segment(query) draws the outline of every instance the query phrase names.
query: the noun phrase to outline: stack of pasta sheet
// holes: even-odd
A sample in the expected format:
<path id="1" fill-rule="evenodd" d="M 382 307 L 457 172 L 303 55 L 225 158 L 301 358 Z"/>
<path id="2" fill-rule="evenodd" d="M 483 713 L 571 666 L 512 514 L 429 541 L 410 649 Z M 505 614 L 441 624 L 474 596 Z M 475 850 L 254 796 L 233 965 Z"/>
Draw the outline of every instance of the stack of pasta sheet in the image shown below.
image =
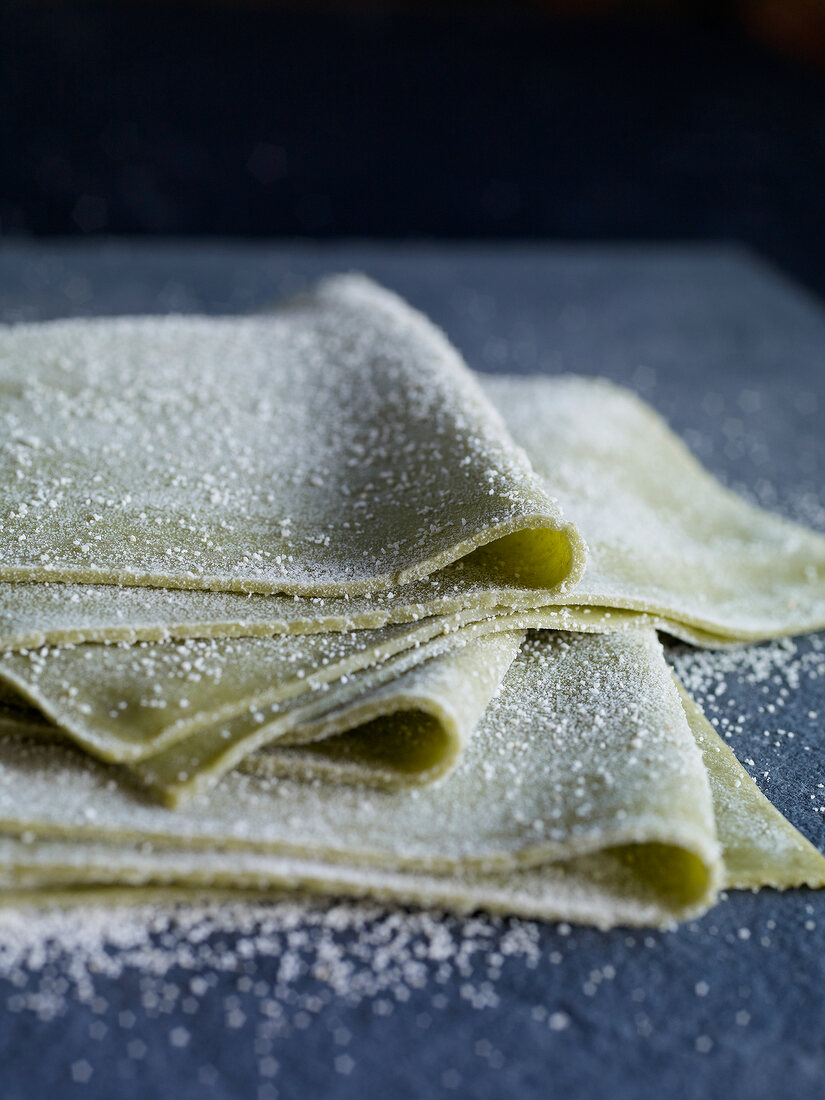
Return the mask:
<path id="1" fill-rule="evenodd" d="M 723 646 L 809 630 L 825 625 L 825 539 L 757 509 L 720 487 L 637 397 L 606 382 L 579 378 L 476 378 L 437 329 L 396 297 L 358 275 L 332 278 L 270 313 L 242 318 L 173 317 L 61 322 L 6 327 L 0 337 L 0 897 L 14 904 L 308 890 L 595 923 L 666 924 L 707 909 L 722 887 L 825 885 L 825 860 L 766 800 L 670 673 L 656 631 L 702 646 Z"/>

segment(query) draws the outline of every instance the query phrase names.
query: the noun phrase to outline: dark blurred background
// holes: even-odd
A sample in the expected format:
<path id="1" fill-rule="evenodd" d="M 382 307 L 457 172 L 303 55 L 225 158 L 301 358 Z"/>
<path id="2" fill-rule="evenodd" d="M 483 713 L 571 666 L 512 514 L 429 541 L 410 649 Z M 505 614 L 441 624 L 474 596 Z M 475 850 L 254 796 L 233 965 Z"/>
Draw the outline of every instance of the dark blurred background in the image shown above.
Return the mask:
<path id="1" fill-rule="evenodd" d="M 825 293 L 825 5 L 819 0 L 697 0 L 693 2 L 397 3 L 42 3 L 1 0 L 0 5 L 0 231 L 4 235 L 141 235 L 600 240 L 735 240 L 750 246 L 820 293 Z"/>

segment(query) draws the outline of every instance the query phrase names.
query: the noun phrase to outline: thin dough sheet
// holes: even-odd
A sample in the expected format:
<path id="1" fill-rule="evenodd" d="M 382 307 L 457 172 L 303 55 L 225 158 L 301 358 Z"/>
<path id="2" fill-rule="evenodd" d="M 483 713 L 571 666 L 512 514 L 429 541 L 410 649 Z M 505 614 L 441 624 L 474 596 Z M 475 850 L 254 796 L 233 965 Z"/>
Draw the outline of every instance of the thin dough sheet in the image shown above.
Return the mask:
<path id="1" fill-rule="evenodd" d="M 475 608 L 480 612 L 534 610 L 551 604 L 646 612 L 658 627 L 697 645 L 721 645 L 807 631 L 825 625 L 825 537 L 756 508 L 719 485 L 696 461 L 661 419 L 631 392 L 604 381 L 570 377 L 529 379 L 482 377 L 483 388 L 503 414 L 515 440 L 544 480 L 545 493 L 556 495 L 585 538 L 591 554 L 582 580 L 575 586 L 571 576 L 562 595 L 536 584 L 534 535 L 528 533 L 495 542 L 421 580 L 395 588 L 348 597 L 290 597 L 51 584 L 0 584 L 0 643 L 7 649 L 78 640 L 121 640 L 294 633 L 376 627 Z"/>
<path id="2" fill-rule="evenodd" d="M 174 813 L 144 804 L 109 782 L 107 769 L 58 746 L 4 742 L 0 778 L 0 817 L 7 832 L 47 840 L 76 841 L 80 850 L 93 843 L 149 844 L 158 850 L 187 848 L 196 853 L 191 874 L 204 877 L 196 862 L 216 858 L 215 847 L 233 852 L 239 882 L 244 881 L 239 856 L 317 862 L 321 881 L 327 863 L 342 882 L 358 866 L 397 882 L 409 873 L 438 878 L 442 901 L 474 906 L 487 875 L 491 906 L 528 912 L 526 900 L 504 903 L 506 892 L 538 887 L 541 868 L 552 866 L 551 880 L 568 877 L 567 861 L 583 861 L 585 872 L 569 872 L 577 882 L 590 877 L 609 899 L 638 878 L 646 921 L 654 895 L 659 895 L 659 920 L 670 920 L 677 911 L 693 912 L 710 902 L 721 874 L 708 781 L 676 691 L 653 633 L 619 635 L 536 635 L 524 645 L 453 772 L 440 782 L 412 791 L 367 791 L 346 786 L 230 773 L 209 795 Z M 534 899 L 534 914 L 558 915 L 564 907 L 564 890 L 555 900 Z M 618 911 L 629 920 L 630 903 L 587 918 L 610 924 Z M 508 873 L 518 872 L 518 885 L 507 887 Z M 261 882 L 263 864 L 249 864 Z M 581 912 L 571 901 L 570 916 Z M 610 850 L 603 864 L 597 854 Z"/>
<path id="3" fill-rule="evenodd" d="M 429 782 L 450 768 L 513 657 L 515 642 L 528 627 L 556 626 L 588 632 L 642 629 L 646 617 L 635 613 L 561 608 L 474 620 L 475 612 L 375 630 L 304 637 L 280 636 L 103 646 L 91 644 L 7 655 L 0 665 L 0 686 L 5 675 L 5 722 L 7 730 L 53 740 L 64 737 L 101 759 L 123 765 L 123 779 L 132 778 L 172 806 L 214 782 L 260 747 L 272 743 L 267 759 L 255 758 L 258 770 L 345 777 L 365 783 L 398 785 Z"/>
<path id="4" fill-rule="evenodd" d="M 422 578 L 497 540 L 529 568 L 533 584 L 560 590 L 580 574 L 584 556 L 578 533 L 563 518 L 461 359 L 439 330 L 394 295 L 360 276 L 338 276 L 266 316 L 237 318 L 161 317 L 49 322 L 0 327 L 0 579 L 138 585 L 227 591 L 352 596 Z"/>
<path id="5" fill-rule="evenodd" d="M 825 537 L 763 511 L 722 487 L 695 459 L 659 416 L 629 391 L 605 381 L 568 377 L 553 378 L 485 378 L 482 385 L 503 415 L 517 443 L 525 447 L 537 472 L 550 482 L 587 541 L 589 556 L 585 574 L 572 596 L 562 602 L 645 611 L 660 618 L 668 630 L 680 637 L 683 626 L 705 632 L 719 642 L 757 640 L 825 627 Z"/>
<path id="6" fill-rule="evenodd" d="M 94 900 L 123 899 L 116 887 L 170 887 L 194 893 L 289 888 L 390 898 L 463 910 L 477 908 L 598 924 L 667 924 L 708 908 L 720 885 L 823 885 L 825 860 L 767 803 L 692 702 L 675 687 L 655 637 L 648 635 L 537 635 L 526 642 L 452 776 L 413 795 L 230 776 L 210 796 L 210 805 L 174 813 L 143 806 L 106 781 L 107 769 L 60 748 L 3 742 L 0 805 L 6 836 L 0 844 L 6 901 L 84 901 L 95 887 Z"/>

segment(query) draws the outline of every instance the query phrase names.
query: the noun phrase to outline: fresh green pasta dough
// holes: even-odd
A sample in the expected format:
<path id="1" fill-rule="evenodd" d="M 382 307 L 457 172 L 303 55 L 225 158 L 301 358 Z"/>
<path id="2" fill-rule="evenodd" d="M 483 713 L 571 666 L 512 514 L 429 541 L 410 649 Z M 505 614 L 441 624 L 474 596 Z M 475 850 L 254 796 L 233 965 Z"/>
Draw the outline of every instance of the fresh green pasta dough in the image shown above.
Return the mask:
<path id="1" fill-rule="evenodd" d="M 560 589 L 582 571 L 579 534 L 562 517 L 462 361 L 439 331 L 394 295 L 357 276 L 331 278 L 267 316 L 242 318 L 140 318 L 6 326 L 0 329 L 0 415 L 4 440 L 0 455 L 0 580 L 61 581 L 321 596 L 362 594 L 424 577 L 484 545 L 499 541 L 505 555 L 512 539 L 532 585 Z"/>
<path id="2" fill-rule="evenodd" d="M 388 627 L 375 631 L 319 634 L 299 639 L 287 637 L 194 640 L 124 646 L 91 645 L 11 655 L 3 662 L 4 681 L 85 749 L 107 761 L 123 763 L 144 759 L 211 726 L 221 726 L 244 714 L 278 715 L 285 702 L 310 697 L 314 692 L 355 673 L 379 667 L 383 661 L 407 650 L 419 651 L 423 644 L 461 626 L 461 622 L 429 619 L 417 624 Z"/>
<path id="3" fill-rule="evenodd" d="M 512 638 L 530 628 L 553 627 L 599 633 L 642 629 L 648 620 L 635 612 L 594 613 L 591 609 L 559 608 L 476 619 L 473 612 L 376 630 L 303 637 L 279 636 L 102 646 L 89 644 L 55 650 L 10 654 L 0 666 L 0 686 L 6 676 L 6 707 L 19 732 L 27 721 L 29 735 L 51 740 L 64 736 L 102 760 L 121 764 L 134 779 L 172 806 L 217 781 L 231 766 L 332 776 L 373 785 L 428 782 L 447 771 L 499 682 L 499 651 L 512 652 Z M 411 676 L 415 677 L 417 695 L 423 684 L 438 684 L 438 702 L 426 690 L 412 711 L 405 705 Z M 351 733 L 352 726 L 367 724 L 384 735 L 372 753 L 364 749 L 365 732 Z M 247 755 L 268 744 L 269 756 L 244 763 Z M 415 767 L 408 751 L 413 741 L 422 749 Z M 393 744 L 394 765 L 386 752 Z M 470 644 L 489 637 L 485 645 Z"/>
<path id="4" fill-rule="evenodd" d="M 725 868 L 725 884 L 731 888 L 757 888 L 766 886 L 782 889 L 803 885 L 819 888 L 825 885 L 825 857 L 787 821 L 762 793 L 728 747 L 705 718 L 697 703 L 677 684 L 689 724 L 702 753 L 712 792 L 717 831 L 722 845 Z"/>
<path id="5" fill-rule="evenodd" d="M 0 584 L 0 622 L 6 622 L 7 642 L 57 637 L 155 637 L 171 634 L 218 635 L 199 644 L 62 648 L 46 655 L 9 653 L 0 662 L 0 677 L 30 697 L 79 743 L 108 760 L 136 761 L 181 742 L 164 765 L 141 770 L 163 797 L 176 798 L 240 760 L 238 745 L 263 741 L 246 721 L 243 734 L 227 730 L 223 719 L 232 711 L 254 711 L 310 689 L 309 671 L 321 663 L 325 680 L 382 663 L 388 652 L 422 644 L 448 615 L 450 624 L 501 615 L 504 630 L 517 612 L 522 626 L 604 630 L 651 624 L 704 646 L 812 627 L 825 613 L 825 539 L 748 506 L 713 482 L 658 419 L 634 397 L 604 382 L 566 379 L 487 379 L 485 385 L 550 488 L 560 491 L 568 513 L 577 516 L 591 550 L 584 579 L 566 597 L 512 583 L 530 572 L 529 555 L 520 563 L 517 540 L 485 547 L 431 576 L 393 590 L 352 597 L 299 597 L 67 584 Z M 222 672 L 214 691 L 206 675 L 192 687 L 173 664 L 200 660 L 212 653 Z M 209 728 L 227 741 L 221 754 L 202 748 L 186 764 L 183 737 Z M 315 751 L 275 756 L 284 767 L 322 765 Z M 290 740 L 291 720 L 279 715 L 266 736 Z M 302 641 L 266 637 L 279 630 L 325 632 Z M 82 620 L 66 620 L 67 607 L 76 609 Z M 362 676 L 361 692 L 369 695 L 369 677 Z M 431 741 L 442 733 L 429 722 Z M 366 622 L 393 624 L 364 629 Z M 181 715 L 179 695 L 190 709 Z M 387 772 L 375 761 L 376 777 Z M 344 656 L 347 644 L 359 653 Z"/>
<path id="6" fill-rule="evenodd" d="M 708 908 L 722 887 L 825 885 L 825 859 L 769 804 L 672 676 L 654 632 L 659 628 L 699 645 L 721 645 L 808 630 L 825 624 L 825 539 L 755 508 L 717 485 L 655 414 L 631 394 L 605 382 L 572 378 L 474 378 L 441 334 L 396 297 L 357 276 L 330 279 L 269 315 L 244 319 L 158 318 L 9 327 L 0 335 L 0 901 L 68 901 L 156 892 L 314 890 L 591 922 L 665 925 Z"/>
<path id="7" fill-rule="evenodd" d="M 370 628 L 474 608 L 489 613 L 535 610 L 552 604 L 645 612 L 657 626 L 697 645 L 722 645 L 814 629 L 825 624 L 825 538 L 756 508 L 718 485 L 650 409 L 628 391 L 603 381 L 579 378 L 484 378 L 481 384 L 543 480 L 546 496 L 558 497 L 590 547 L 584 579 L 560 593 L 536 585 L 535 534 L 527 533 L 494 542 L 416 582 L 348 597 L 305 597 L 50 584 L 0 584 L 0 644 L 7 650 L 65 641 L 256 635 Z"/>
<path id="8" fill-rule="evenodd" d="M 0 742 L 1 875 L 10 900 L 37 900 L 38 891 L 63 891 L 62 900 L 70 900 L 72 887 L 170 886 L 192 890 L 280 888 L 289 885 L 325 892 L 372 895 L 463 909 L 479 907 L 534 916 L 589 921 L 605 928 L 616 923 L 666 924 L 708 907 L 721 884 L 743 876 L 742 869 L 778 837 L 784 854 L 766 874 L 772 885 L 825 883 L 825 860 L 759 795 L 746 773 L 729 757 L 704 769 L 701 752 L 728 753 L 695 709 L 687 714 L 652 632 L 613 635 L 536 634 L 525 643 L 451 776 L 417 791 L 378 791 L 233 773 L 206 799 L 174 812 L 146 805 L 107 780 L 108 769 L 59 746 Z M 56 800 L 54 775 L 64 778 Z"/>
<path id="9" fill-rule="evenodd" d="M 525 869 L 525 884 L 535 879 L 526 869 L 589 856 L 605 847 L 622 849 L 622 856 L 611 855 L 597 878 L 609 892 L 636 875 L 624 850 L 651 843 L 666 888 L 663 915 L 674 905 L 692 906 L 709 894 L 720 874 L 709 789 L 676 692 L 652 634 L 592 636 L 541 635 L 528 642 L 449 778 L 417 791 L 377 791 L 232 773 L 205 798 L 173 812 L 150 806 L 107 782 L 107 769 L 55 745 L 4 743 L 0 789 L 0 821 L 5 832 L 37 836 L 33 851 L 46 839 L 115 844 L 109 856 L 110 871 L 118 866 L 117 846 L 149 841 L 168 863 L 167 849 L 193 849 L 192 872 L 197 882 L 199 858 L 212 859 L 216 845 L 228 849 L 240 877 L 248 856 L 251 885 L 265 881 L 265 854 L 288 862 L 317 860 L 322 881 L 325 863 L 353 867 L 356 891 L 359 867 L 382 869 L 389 883 L 408 871 L 444 879 L 439 888 L 460 901 L 465 877 L 472 895 L 490 871 L 496 883 L 506 871 Z M 677 891 L 668 880 L 670 863 L 690 866 L 691 874 Z M 64 776 L 59 800 L 54 798 L 54 765 Z M 655 883 L 644 890 L 649 902 L 656 893 Z M 571 748 L 581 765 L 571 769 Z M 279 881 L 276 858 L 272 881 Z M 213 865 L 208 875 L 221 878 Z"/>
<path id="10" fill-rule="evenodd" d="M 755 640 L 812 630 L 825 625 L 825 537 L 760 510 L 719 485 L 653 411 L 629 391 L 605 381 L 567 377 L 534 379 L 487 378 L 483 387 L 502 414 L 516 441 L 526 449 L 538 473 L 549 483 L 582 532 L 589 549 L 586 571 L 569 602 L 651 612 L 674 634 L 681 637 L 684 627 L 701 630 L 718 642 Z"/>
<path id="11" fill-rule="evenodd" d="M 168 805 L 176 806 L 214 784 L 234 766 L 262 775 L 293 774 L 305 779 L 323 778 L 379 787 L 399 787 L 432 782 L 453 767 L 517 651 L 523 631 L 501 631 L 494 622 L 476 624 L 413 649 L 377 667 L 344 678 L 339 683 L 293 700 L 269 718 L 253 707 L 224 724 L 204 728 L 196 734 L 130 766 L 130 774 Z"/>
<path id="12" fill-rule="evenodd" d="M 455 762 L 519 648 L 523 631 L 500 631 L 495 624 L 488 623 L 441 636 L 370 669 L 343 677 L 337 684 L 324 683 L 301 696 L 267 708 L 254 703 L 220 724 L 206 724 L 186 737 L 121 768 L 120 776 L 133 778 L 169 805 L 176 805 L 217 781 L 226 771 L 237 765 L 252 773 L 271 776 L 286 773 L 383 786 L 428 782 L 445 773 Z M 7 707 L 0 733 L 53 743 L 66 739 L 66 730 L 46 721 L 40 711 Z M 267 752 L 254 752 L 263 745 Z"/>

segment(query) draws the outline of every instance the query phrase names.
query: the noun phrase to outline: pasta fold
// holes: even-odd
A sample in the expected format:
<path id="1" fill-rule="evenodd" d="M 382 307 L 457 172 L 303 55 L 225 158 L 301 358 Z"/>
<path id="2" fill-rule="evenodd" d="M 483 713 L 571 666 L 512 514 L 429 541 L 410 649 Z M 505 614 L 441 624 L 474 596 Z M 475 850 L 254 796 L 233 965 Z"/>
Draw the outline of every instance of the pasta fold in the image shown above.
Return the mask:
<path id="1" fill-rule="evenodd" d="M 720 486 L 654 412 L 627 390 L 593 379 L 475 377 L 440 331 L 390 292 L 353 275 L 333 277 L 268 314 L 243 318 L 144 318 L 7 326 L 0 336 L 0 904 L 43 904 L 297 889 L 591 923 L 666 926 L 706 910 L 726 888 L 825 886 L 825 859 L 766 799 L 670 672 L 656 631 L 712 648 L 825 627 L 825 538 L 755 507 Z"/>

